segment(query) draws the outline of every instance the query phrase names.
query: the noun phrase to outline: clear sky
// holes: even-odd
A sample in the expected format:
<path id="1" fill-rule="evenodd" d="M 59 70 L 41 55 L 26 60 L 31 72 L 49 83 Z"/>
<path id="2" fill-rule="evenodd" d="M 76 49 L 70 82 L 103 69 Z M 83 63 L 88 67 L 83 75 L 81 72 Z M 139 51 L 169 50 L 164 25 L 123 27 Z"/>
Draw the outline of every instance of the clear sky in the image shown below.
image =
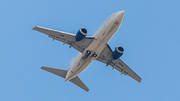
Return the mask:
<path id="1" fill-rule="evenodd" d="M 0 60 L 0 101 L 83 101 L 164 101 L 180 101 L 180 16 L 180 1 L 178 0 L 125 0 L 76 0 L 72 1 L 68 0 L 1 0 L 0 3 Z M 89 87 L 90 91 L 86 92 L 68 81 L 67 83 L 62 78 L 40 69 L 41 66 L 46 66 L 64 69 L 68 69 L 71 58 L 76 56 L 79 52 L 74 49 L 57 41 L 53 41 L 44 34 L 31 30 L 35 26 L 41 26 L 57 30 L 73 33 L 75 34 L 81 27 L 85 27 L 88 31 L 88 36 L 92 36 L 104 21 L 113 13 L 124 9 L 125 13 L 124 20 L 119 30 L 110 41 L 109 44 L 112 49 L 120 45 L 124 47 L 125 51 L 121 59 L 133 69 L 143 80 L 140 84 L 128 76 L 122 75 L 116 69 L 112 70 L 111 66 L 106 67 L 105 64 L 95 61 L 81 74 L 79 76 L 84 83 Z"/>

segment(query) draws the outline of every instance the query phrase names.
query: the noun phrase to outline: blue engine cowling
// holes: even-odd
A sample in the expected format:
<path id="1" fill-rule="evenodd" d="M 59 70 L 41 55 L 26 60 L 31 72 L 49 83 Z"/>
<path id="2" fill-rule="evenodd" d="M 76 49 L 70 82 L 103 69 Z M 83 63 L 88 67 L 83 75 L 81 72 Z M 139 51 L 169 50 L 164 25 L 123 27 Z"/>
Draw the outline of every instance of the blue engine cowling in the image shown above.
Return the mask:
<path id="1" fill-rule="evenodd" d="M 112 55 L 112 58 L 115 60 L 119 58 L 123 55 L 124 51 L 123 47 L 119 46 L 120 47 L 116 47 L 115 50 Z"/>
<path id="2" fill-rule="evenodd" d="M 80 41 L 85 38 L 87 34 L 87 30 L 84 28 L 80 28 L 82 29 L 79 29 L 77 33 L 75 39 L 77 40 L 75 41 Z"/>

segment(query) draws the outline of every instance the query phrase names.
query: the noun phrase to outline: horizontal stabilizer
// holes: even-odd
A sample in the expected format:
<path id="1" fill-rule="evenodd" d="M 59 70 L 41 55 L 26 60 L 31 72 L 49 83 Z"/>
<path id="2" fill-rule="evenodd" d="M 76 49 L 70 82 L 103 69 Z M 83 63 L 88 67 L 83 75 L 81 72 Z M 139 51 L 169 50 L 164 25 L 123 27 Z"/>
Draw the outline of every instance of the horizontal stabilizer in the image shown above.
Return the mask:
<path id="1" fill-rule="evenodd" d="M 65 78 L 67 73 L 67 70 L 60 69 L 48 67 L 42 66 L 41 69 L 45 70 L 59 76 L 63 78 Z"/>
<path id="2" fill-rule="evenodd" d="M 73 83 L 79 87 L 83 89 L 88 92 L 89 90 L 89 88 L 82 82 L 78 76 L 76 76 L 76 77 L 70 80 L 69 81 Z"/>
<path id="3" fill-rule="evenodd" d="M 48 67 L 43 66 L 40 68 L 49 72 L 59 76 L 63 78 L 65 78 L 67 73 L 67 70 L 60 69 Z M 78 76 L 76 76 L 76 77 L 70 80 L 69 81 L 81 88 L 88 92 L 89 90 L 87 86 L 82 82 Z"/>

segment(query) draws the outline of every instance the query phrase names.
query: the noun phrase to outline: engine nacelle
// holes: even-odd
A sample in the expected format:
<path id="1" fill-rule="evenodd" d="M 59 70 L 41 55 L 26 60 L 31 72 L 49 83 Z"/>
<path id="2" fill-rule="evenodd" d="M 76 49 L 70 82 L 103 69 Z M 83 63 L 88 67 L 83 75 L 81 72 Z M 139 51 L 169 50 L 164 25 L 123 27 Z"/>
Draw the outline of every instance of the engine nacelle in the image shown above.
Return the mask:
<path id="1" fill-rule="evenodd" d="M 112 55 L 112 58 L 115 60 L 119 58 L 123 55 L 124 51 L 123 47 L 119 46 L 120 47 L 116 47 L 115 50 Z"/>
<path id="2" fill-rule="evenodd" d="M 83 27 L 84 28 L 79 29 L 77 33 L 75 39 L 77 40 L 75 41 L 80 41 L 85 38 L 87 34 L 87 30 Z"/>

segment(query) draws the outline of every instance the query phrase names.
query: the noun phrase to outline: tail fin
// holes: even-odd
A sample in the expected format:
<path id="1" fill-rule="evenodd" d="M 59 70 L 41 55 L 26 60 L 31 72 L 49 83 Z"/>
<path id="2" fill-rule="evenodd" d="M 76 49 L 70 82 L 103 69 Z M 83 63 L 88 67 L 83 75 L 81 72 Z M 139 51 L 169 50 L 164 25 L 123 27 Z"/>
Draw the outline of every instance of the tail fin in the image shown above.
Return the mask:
<path id="1" fill-rule="evenodd" d="M 65 78 L 67 73 L 67 70 L 60 69 L 48 67 L 42 66 L 41 69 L 45 70 L 54 74 L 63 78 Z M 70 80 L 69 81 L 81 88 L 88 92 L 89 90 L 87 86 L 82 82 L 78 76 L 76 76 L 76 77 Z"/>

